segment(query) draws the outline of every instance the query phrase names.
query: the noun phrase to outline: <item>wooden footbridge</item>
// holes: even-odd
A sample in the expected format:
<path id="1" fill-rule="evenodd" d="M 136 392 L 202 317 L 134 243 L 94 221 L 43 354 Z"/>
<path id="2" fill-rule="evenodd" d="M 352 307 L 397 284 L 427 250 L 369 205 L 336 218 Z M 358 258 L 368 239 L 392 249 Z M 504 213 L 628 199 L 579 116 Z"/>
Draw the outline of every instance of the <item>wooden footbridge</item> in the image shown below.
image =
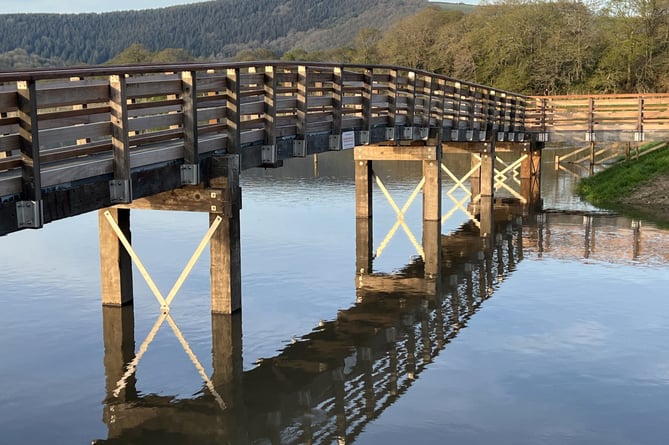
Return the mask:
<path id="1" fill-rule="evenodd" d="M 111 444 L 142 434 L 142 424 L 165 429 L 188 426 L 178 437 L 219 438 L 238 443 L 289 438 L 296 434 L 314 443 L 351 442 L 366 424 L 393 403 L 493 292 L 496 279 L 507 275 L 522 258 L 522 242 L 544 241 L 543 232 L 525 241 L 512 213 L 500 211 L 499 189 L 504 189 L 525 212 L 541 205 L 540 180 L 541 154 L 546 142 L 660 141 L 669 137 L 669 95 L 582 97 L 529 97 L 421 71 L 392 66 L 337 65 L 321 63 L 253 62 L 171 64 L 70 68 L 0 73 L 0 236 L 27 228 L 39 229 L 49 222 L 92 211 L 99 211 L 101 271 L 107 377 L 106 419 Z M 238 311 L 241 307 L 239 216 L 242 205 L 239 172 L 252 167 L 280 167 L 285 159 L 344 149 L 354 149 L 356 196 L 356 280 L 359 303 L 276 357 L 245 373 L 241 367 L 241 330 Z M 131 246 L 130 209 L 190 210 L 207 213 L 211 226 L 172 289 L 163 296 Z M 205 397 L 176 402 L 155 396 L 140 400 L 134 390 L 135 370 L 156 331 L 168 323 L 206 383 Z M 208 377 L 170 315 L 170 306 L 191 268 L 208 244 L 210 249 L 214 374 Z M 372 186 L 376 181 L 398 216 L 394 230 L 405 229 L 404 213 L 422 191 L 423 231 L 421 242 L 412 238 L 421 259 L 407 266 L 400 277 L 374 273 Z M 421 162 L 423 178 L 403 208 L 396 204 L 374 172 L 374 163 L 386 161 Z M 137 353 L 134 346 L 132 262 L 137 266 L 159 303 L 158 320 Z M 446 193 L 467 192 L 454 205 L 472 216 L 473 220 L 452 236 L 442 236 L 442 190 L 442 175 L 448 175 L 456 185 Z M 442 156 L 449 151 L 469 153 L 472 167 L 463 175 L 455 175 Z M 518 179 L 517 189 L 506 185 L 509 174 Z M 269 425 L 264 429 L 242 430 L 246 424 Z M 270 392 L 263 392 L 260 382 L 274 382 Z M 324 424 L 314 421 L 318 413 L 326 413 Z"/>
<path id="2" fill-rule="evenodd" d="M 540 202 L 540 156 L 545 143 L 556 141 L 646 141 L 669 136 L 669 95 L 642 95 L 587 97 L 528 97 L 427 72 L 392 66 L 343 65 L 320 63 L 251 62 L 247 63 L 202 63 L 68 68 L 0 73 L 0 235 L 27 228 L 39 228 L 52 221 L 91 211 L 99 210 L 104 304 L 119 305 L 132 301 L 131 259 L 136 263 L 165 311 L 189 271 L 188 267 L 168 296 L 161 296 L 130 245 L 129 208 L 189 210 L 208 213 L 211 225 L 190 265 L 210 243 L 212 270 L 212 311 L 229 313 L 240 308 L 239 249 L 240 170 L 255 167 L 279 167 L 285 159 L 310 155 L 330 150 L 355 149 L 356 215 L 361 235 L 358 245 L 359 254 L 367 248 L 371 260 L 372 184 L 376 179 L 372 163 L 386 160 L 421 161 L 424 177 L 416 191 L 423 194 L 423 220 L 432 222 L 423 238 L 438 239 L 441 225 L 441 176 L 446 173 L 462 188 L 469 182 L 468 200 L 473 202 L 482 234 L 492 232 L 492 208 L 496 189 L 505 188 L 524 203 L 533 206 Z M 457 178 L 442 161 L 443 152 L 462 151 L 472 155 L 472 170 Z M 520 192 L 504 185 L 509 173 L 520 171 Z M 500 164 L 495 154 L 504 151 L 516 153 L 516 161 Z M 369 261 L 359 261 L 358 273 L 370 272 Z M 401 220 L 404 211 L 389 198 Z M 427 275 L 438 269 L 427 261 Z"/>

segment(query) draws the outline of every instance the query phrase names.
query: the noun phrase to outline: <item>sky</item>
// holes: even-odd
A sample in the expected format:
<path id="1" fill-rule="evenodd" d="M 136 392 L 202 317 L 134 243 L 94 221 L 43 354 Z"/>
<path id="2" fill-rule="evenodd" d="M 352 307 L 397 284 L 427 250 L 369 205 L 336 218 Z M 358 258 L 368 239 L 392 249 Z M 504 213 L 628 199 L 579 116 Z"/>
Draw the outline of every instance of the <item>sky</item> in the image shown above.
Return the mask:
<path id="1" fill-rule="evenodd" d="M 36 13 L 40 12 L 53 13 L 71 13 L 94 12 L 104 12 L 136 9 L 134 10 L 157 8 L 198 2 L 198 0 L 116 0 L 110 1 L 82 0 L 0 0 L 0 14 L 9 13 Z"/>

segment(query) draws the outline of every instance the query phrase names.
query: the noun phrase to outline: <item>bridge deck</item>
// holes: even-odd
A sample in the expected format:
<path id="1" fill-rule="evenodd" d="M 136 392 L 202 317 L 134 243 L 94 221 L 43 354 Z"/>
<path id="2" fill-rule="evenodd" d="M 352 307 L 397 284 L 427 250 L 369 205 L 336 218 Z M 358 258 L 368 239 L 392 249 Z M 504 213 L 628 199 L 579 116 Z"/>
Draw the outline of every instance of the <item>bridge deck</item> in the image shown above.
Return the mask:
<path id="1" fill-rule="evenodd" d="M 254 62 L 241 64 L 194 64 L 104 67 L 0 73 L 0 217 L 0 234 L 17 230 L 15 201 L 44 202 L 42 223 L 189 184 L 205 184 L 214 174 L 207 159 L 218 154 L 240 154 L 242 168 L 280 165 L 282 159 L 376 142 L 411 143 L 436 139 L 439 133 L 444 141 L 484 141 L 494 136 L 503 141 L 522 141 L 526 97 L 433 74 L 399 67 Z"/>

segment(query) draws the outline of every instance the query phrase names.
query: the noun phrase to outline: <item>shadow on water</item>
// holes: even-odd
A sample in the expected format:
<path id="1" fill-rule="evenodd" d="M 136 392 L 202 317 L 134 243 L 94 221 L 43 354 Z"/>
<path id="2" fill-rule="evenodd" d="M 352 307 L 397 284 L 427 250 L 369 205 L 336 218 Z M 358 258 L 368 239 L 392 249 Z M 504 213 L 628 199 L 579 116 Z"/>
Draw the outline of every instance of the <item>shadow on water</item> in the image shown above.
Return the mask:
<path id="1" fill-rule="evenodd" d="M 134 332 L 132 308 L 104 308 L 105 361 L 107 390 L 103 417 L 108 429 L 108 439 L 92 442 L 99 444 L 198 443 L 353 443 L 367 423 L 378 417 L 410 388 L 412 384 L 468 322 L 504 278 L 514 271 L 517 263 L 522 260 L 522 219 L 515 208 L 505 206 L 496 209 L 495 232 L 483 238 L 474 222 L 465 223 L 453 233 L 441 237 L 441 272 L 435 277 L 425 279 L 422 260 L 413 261 L 395 274 L 371 274 L 357 277 L 357 301 L 355 305 L 338 313 L 335 319 L 322 322 L 317 328 L 286 347 L 276 356 L 259 361 L 253 369 L 243 372 L 241 315 L 212 315 L 213 357 L 212 387 L 205 385 L 192 399 L 180 399 L 170 396 L 137 393 L 134 372 Z"/>

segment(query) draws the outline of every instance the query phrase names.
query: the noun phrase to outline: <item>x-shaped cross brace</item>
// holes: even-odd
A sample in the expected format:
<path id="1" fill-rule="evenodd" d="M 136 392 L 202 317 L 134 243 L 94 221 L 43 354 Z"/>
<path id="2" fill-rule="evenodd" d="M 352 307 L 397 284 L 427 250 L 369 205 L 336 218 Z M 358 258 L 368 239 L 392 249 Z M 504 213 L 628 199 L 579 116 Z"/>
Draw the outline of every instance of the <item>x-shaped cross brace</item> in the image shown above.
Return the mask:
<path id="1" fill-rule="evenodd" d="M 104 216 L 139 270 L 161 307 L 161 313 L 133 359 L 128 365 L 125 374 L 118 382 L 113 394 L 117 398 L 121 391 L 126 386 L 128 378 L 134 374 L 141 359 L 165 321 L 167 321 L 183 348 L 222 410 L 226 408 L 226 404 L 215 389 L 213 384 L 207 375 L 202 365 L 194 353 L 170 314 L 170 304 L 178 292 L 208 243 L 219 226 L 222 220 L 221 216 L 216 217 L 167 296 L 164 298 L 136 253 L 109 211 L 105 211 Z"/>

